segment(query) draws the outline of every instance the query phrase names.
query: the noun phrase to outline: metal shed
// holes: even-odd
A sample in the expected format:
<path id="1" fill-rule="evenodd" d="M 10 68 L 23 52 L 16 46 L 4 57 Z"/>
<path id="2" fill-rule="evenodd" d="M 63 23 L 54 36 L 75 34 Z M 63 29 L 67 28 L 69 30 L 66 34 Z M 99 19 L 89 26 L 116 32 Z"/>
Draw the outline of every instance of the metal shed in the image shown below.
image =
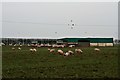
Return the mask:
<path id="1" fill-rule="evenodd" d="M 76 44 L 78 46 L 113 46 L 113 38 L 61 38 L 63 39 L 59 39 L 57 40 L 62 40 L 64 44 Z"/>

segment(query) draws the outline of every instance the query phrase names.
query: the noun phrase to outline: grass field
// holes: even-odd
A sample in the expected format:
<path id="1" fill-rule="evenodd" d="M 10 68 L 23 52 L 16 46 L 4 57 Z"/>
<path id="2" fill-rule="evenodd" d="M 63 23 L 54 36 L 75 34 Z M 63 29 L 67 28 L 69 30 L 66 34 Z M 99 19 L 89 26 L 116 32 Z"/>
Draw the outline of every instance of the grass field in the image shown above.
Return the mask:
<path id="1" fill-rule="evenodd" d="M 117 47 L 100 47 L 101 51 L 98 53 L 97 54 L 94 50 L 94 47 L 80 48 L 83 50 L 83 54 L 79 55 L 76 54 L 68 57 L 64 57 L 60 55 L 56 54 L 49 54 L 47 48 L 37 48 L 37 52 L 33 53 L 32 53 L 29 51 L 29 47 L 22 47 L 22 50 L 12 50 L 10 46 L 3 46 L 2 49 L 2 74 L 3 78 L 117 78 L 118 76 L 118 51 Z M 62 50 L 66 51 L 70 48 L 64 48 Z M 73 51 L 76 48 L 72 48 Z"/>

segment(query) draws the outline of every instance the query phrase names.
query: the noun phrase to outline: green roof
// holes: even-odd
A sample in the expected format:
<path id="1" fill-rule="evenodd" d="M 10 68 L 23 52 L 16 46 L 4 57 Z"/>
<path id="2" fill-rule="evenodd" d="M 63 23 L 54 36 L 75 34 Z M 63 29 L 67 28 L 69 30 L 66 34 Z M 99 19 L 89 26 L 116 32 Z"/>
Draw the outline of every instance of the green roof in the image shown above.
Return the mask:
<path id="1" fill-rule="evenodd" d="M 89 41 L 91 43 L 113 43 L 113 38 L 63 38 L 58 40 L 63 40 L 65 42 L 74 42 L 85 41 Z"/>

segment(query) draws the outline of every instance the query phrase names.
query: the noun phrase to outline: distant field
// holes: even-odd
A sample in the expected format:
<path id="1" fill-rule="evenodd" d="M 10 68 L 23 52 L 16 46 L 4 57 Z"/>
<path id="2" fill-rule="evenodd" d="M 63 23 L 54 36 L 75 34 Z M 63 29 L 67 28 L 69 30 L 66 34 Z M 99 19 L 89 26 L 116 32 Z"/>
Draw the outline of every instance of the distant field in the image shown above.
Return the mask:
<path id="1" fill-rule="evenodd" d="M 92 47 L 80 48 L 83 50 L 83 54 L 79 55 L 76 54 L 68 57 L 64 57 L 60 55 L 56 54 L 49 54 L 47 48 L 37 48 L 37 52 L 33 53 L 32 54 L 29 50 L 30 47 L 22 47 L 22 50 L 15 50 L 15 51 L 11 49 L 13 47 L 7 46 L 3 46 L 2 49 L 2 68 L 3 72 L 2 73 L 3 78 L 105 78 L 117 78 L 118 76 L 118 51 L 117 47 L 100 47 L 101 51 L 98 53 L 97 54 L 94 50 L 94 47 Z M 62 48 L 62 50 L 66 51 L 70 48 Z M 73 51 L 76 48 L 72 48 Z M 58 49 L 57 47 L 56 49 Z"/>

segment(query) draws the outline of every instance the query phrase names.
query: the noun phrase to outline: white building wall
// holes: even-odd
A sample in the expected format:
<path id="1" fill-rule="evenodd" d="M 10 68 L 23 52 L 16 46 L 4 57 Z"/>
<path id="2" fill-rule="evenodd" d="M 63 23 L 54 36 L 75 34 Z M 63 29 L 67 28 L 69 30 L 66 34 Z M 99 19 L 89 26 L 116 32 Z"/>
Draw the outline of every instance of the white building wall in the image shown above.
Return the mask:
<path id="1" fill-rule="evenodd" d="M 98 46 L 98 44 L 96 43 L 90 43 L 90 46 Z"/>
<path id="2" fill-rule="evenodd" d="M 106 46 L 113 46 L 113 43 L 106 43 Z"/>
<path id="3" fill-rule="evenodd" d="M 106 46 L 106 44 L 104 43 L 98 43 L 98 46 Z"/>
<path id="4" fill-rule="evenodd" d="M 114 46 L 114 44 L 112 43 L 90 43 L 90 46 Z"/>

